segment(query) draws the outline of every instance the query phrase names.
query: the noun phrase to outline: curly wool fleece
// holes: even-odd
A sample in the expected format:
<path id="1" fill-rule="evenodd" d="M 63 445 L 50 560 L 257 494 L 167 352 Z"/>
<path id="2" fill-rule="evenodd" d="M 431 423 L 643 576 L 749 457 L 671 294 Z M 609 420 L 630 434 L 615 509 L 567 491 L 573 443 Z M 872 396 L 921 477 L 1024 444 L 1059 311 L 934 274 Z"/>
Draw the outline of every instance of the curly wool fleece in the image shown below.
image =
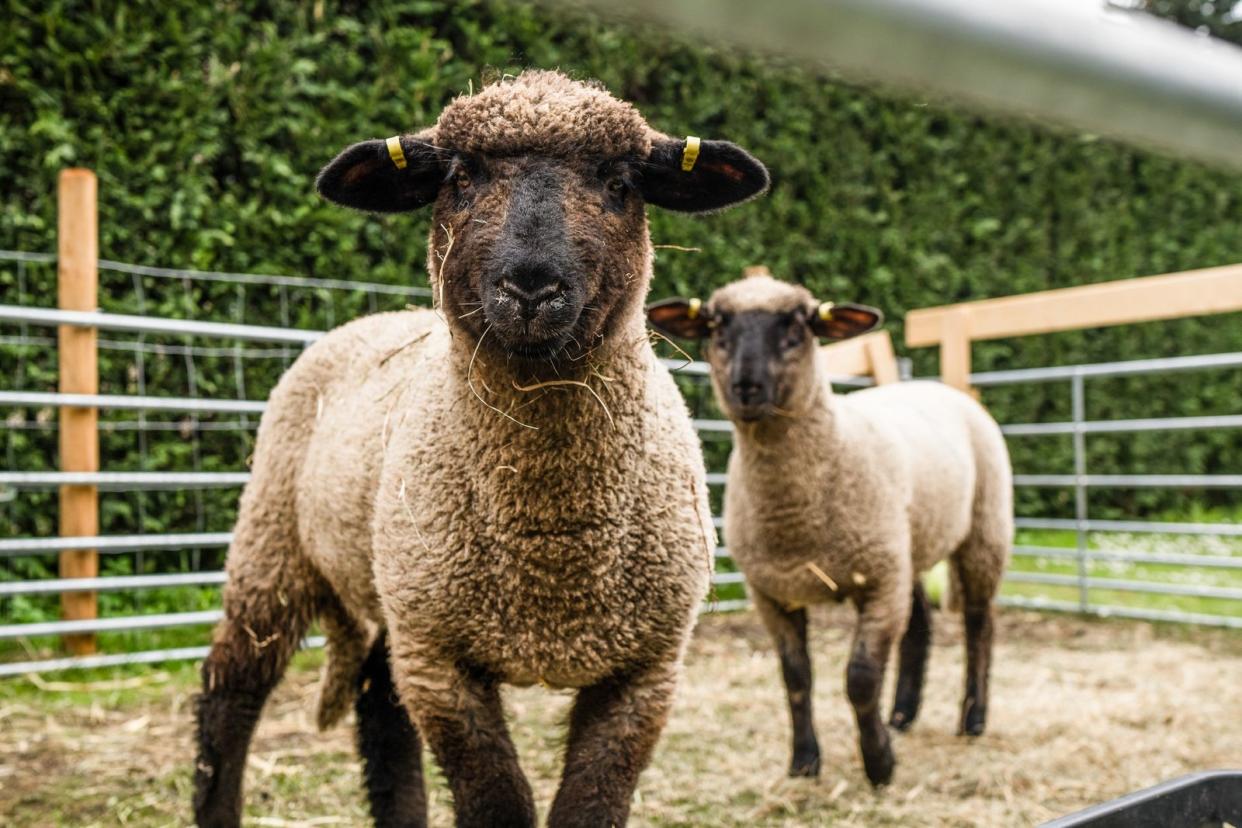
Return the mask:
<path id="1" fill-rule="evenodd" d="M 460 151 L 501 156 L 532 153 L 558 157 L 590 155 L 615 156 L 630 154 L 645 156 L 650 152 L 652 132 L 635 106 L 618 99 L 598 85 L 573 80 L 557 71 L 528 71 L 487 86 L 475 94 L 458 97 L 444 108 L 435 126 L 421 132 L 418 137 L 433 144 Z"/>

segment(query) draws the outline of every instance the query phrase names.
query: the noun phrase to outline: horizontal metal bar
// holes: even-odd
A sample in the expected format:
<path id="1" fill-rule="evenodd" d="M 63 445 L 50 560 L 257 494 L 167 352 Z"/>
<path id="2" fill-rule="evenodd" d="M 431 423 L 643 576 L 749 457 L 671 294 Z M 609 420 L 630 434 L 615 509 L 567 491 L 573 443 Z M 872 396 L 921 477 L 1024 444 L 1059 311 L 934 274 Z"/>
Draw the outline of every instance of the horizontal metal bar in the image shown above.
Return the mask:
<path id="1" fill-rule="evenodd" d="M 1080 484 L 1089 487 L 1128 488 L 1242 488 L 1242 475 L 1175 475 L 1171 474 L 1139 475 L 1085 475 L 1080 478 L 1074 475 L 1060 475 L 1021 474 L 1013 476 L 1014 486 L 1041 487 L 1070 487 Z"/>
<path id="2" fill-rule="evenodd" d="M 43 622 L 0 626 L 0 640 L 17 638 L 72 634 L 145 630 L 169 627 L 214 624 L 223 616 L 220 609 L 194 612 L 148 615 L 95 619 Z"/>
<path id="3" fill-rule="evenodd" d="M 1091 576 L 1085 579 L 1086 586 L 1091 589 L 1160 594 L 1242 601 L 1242 589 L 1204 585 L 1196 585 L 1103 578 Z M 1077 575 L 1020 571 L 1010 571 L 1005 574 L 1005 581 L 1020 583 L 1028 583 L 1074 587 L 1080 586 L 1084 582 Z"/>
<path id="4" fill-rule="evenodd" d="M 717 586 L 743 583 L 746 580 L 742 572 L 722 572 L 713 574 L 712 583 Z"/>
<path id="5" fill-rule="evenodd" d="M 102 259 L 98 261 L 99 270 L 166 278 L 172 278 L 316 289 L 327 289 L 387 294 L 416 297 L 432 297 L 432 291 L 428 288 L 385 284 L 381 283 L 275 275 L 206 271 L 157 267 L 125 263 Z"/>
<path id="6" fill-rule="evenodd" d="M 1126 563 L 1228 569 L 1242 569 L 1242 557 L 1236 557 L 1170 553 L 1159 553 L 1155 554 L 1120 551 L 1090 550 L 1086 554 L 1087 560 L 1093 562 L 1121 562 Z M 1077 560 L 1079 552 L 1074 548 L 1018 545 L 1013 547 L 1013 554 L 1017 557 L 1070 559 Z"/>
<path id="7" fill-rule="evenodd" d="M 727 433 L 731 434 L 734 430 L 733 423 L 727 420 L 699 419 L 692 420 L 693 427 L 700 432 L 712 432 Z"/>
<path id="8" fill-rule="evenodd" d="M 106 313 L 98 311 L 73 311 L 6 305 L 0 305 L 0 322 L 13 322 L 52 326 L 62 325 L 141 333 L 214 337 L 239 340 L 308 344 L 322 337 L 325 332 L 249 325 Z"/>
<path id="9" fill-rule="evenodd" d="M 36 673 L 45 673 L 119 666 L 203 659 L 209 652 L 209 646 L 197 646 L 156 650 L 40 660 L 0 664 L 0 678 L 21 676 Z M 302 643 L 302 648 L 319 648 L 324 646 L 325 638 L 320 635 L 306 638 Z"/>
<path id="10" fill-rule="evenodd" d="M 103 591 L 134 590 L 173 587 L 218 585 L 225 583 L 226 575 L 223 571 L 210 571 L 131 576 L 115 576 L 33 580 L 23 581 L 0 582 L 0 597 L 24 595 Z"/>
<path id="11" fill-rule="evenodd" d="M 732 600 L 719 601 L 704 604 L 700 609 L 700 614 L 710 614 L 732 612 L 744 610 L 750 607 L 750 601 L 747 599 L 730 599 Z"/>
<path id="12" fill-rule="evenodd" d="M 727 473 L 708 473 L 706 476 L 706 483 L 709 485 L 724 485 L 727 481 Z"/>
<path id="13" fill-rule="evenodd" d="M 57 406 L 79 408 L 100 408 L 118 410 L 151 410 L 202 413 L 263 413 L 267 404 L 261 401 L 114 395 L 53 393 L 11 391 L 0 391 L 0 407 L 31 406 L 45 407 Z"/>
<path id="14" fill-rule="evenodd" d="M 218 488 L 243 486 L 249 478 L 249 473 L 243 472 L 0 472 L 0 486 L 9 486 L 21 489 L 51 488 L 68 485 L 96 486 L 104 490 L 133 489 L 142 490 L 171 489 Z"/>
<path id="15" fill-rule="evenodd" d="M 1091 434 L 1226 428 L 1242 428 L 1242 415 L 1221 415 L 1214 416 L 1178 417 L 1091 421 L 1076 424 L 1072 422 L 1029 423 L 1001 425 L 1001 432 L 1009 436 L 1030 436 L 1081 433 Z"/>
<path id="16" fill-rule="evenodd" d="M 970 0 L 786 0 L 764 3 L 728 0 L 634 0 L 623 8 L 637 20 L 681 29 L 707 37 L 835 69 L 855 81 L 891 83 L 920 95 L 931 93 L 987 110 L 1056 123 L 1235 168 L 1241 163 L 1236 149 L 1242 132 L 1242 89 L 1233 81 L 1242 75 L 1242 51 L 1225 42 L 1208 38 L 1151 16 L 1079 0 L 1008 0 L 999 3 Z M 616 3 L 590 0 L 598 8 L 617 14 Z"/>
<path id="17" fill-rule="evenodd" d="M 1112 606 L 1089 605 L 1085 614 L 1106 618 L 1122 618 L 1162 622 L 1182 623 L 1242 629 L 1242 616 L 1224 616 L 1165 610 L 1153 610 Z M 1076 602 L 1060 601 L 1037 597 L 1003 595 L 998 598 L 1000 605 L 1025 609 L 1083 614 L 1083 608 Z"/>
<path id="18" fill-rule="evenodd" d="M 1242 536 L 1242 523 L 1209 523 L 1163 522 L 1119 520 L 1104 520 L 1090 519 L 1082 523 L 1082 528 L 1091 532 L 1107 532 L 1188 535 L 1229 536 Z M 1045 529 L 1075 531 L 1079 528 L 1079 521 L 1072 519 L 1019 517 L 1014 520 L 1017 529 Z"/>
<path id="19" fill-rule="evenodd" d="M 1099 363 L 971 373 L 970 384 L 979 387 L 1067 380 L 1079 374 L 1085 378 L 1112 377 L 1197 370 L 1221 369 L 1242 367 L 1242 352 Z"/>
<path id="20" fill-rule="evenodd" d="M 0 557 L 20 555 L 51 554 L 63 551 L 94 550 L 103 553 L 116 553 L 138 551 L 203 548 L 228 546 L 232 537 L 231 532 L 147 535 L 113 535 L 0 539 Z"/>
<path id="21" fill-rule="evenodd" d="M 37 253 L 8 250 L 0 250 L 0 261 L 12 261 L 42 263 L 49 263 L 57 261 L 57 254 L 45 253 Z"/>

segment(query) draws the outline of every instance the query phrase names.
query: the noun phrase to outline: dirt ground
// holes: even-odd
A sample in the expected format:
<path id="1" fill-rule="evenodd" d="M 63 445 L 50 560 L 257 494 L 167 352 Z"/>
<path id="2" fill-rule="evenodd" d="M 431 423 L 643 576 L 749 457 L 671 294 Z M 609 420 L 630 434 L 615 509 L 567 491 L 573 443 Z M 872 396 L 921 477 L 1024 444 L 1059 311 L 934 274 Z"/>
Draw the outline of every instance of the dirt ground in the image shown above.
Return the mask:
<path id="1" fill-rule="evenodd" d="M 850 615 L 839 608 L 815 616 L 816 716 L 825 769 L 817 780 L 786 779 L 788 724 L 774 654 L 752 613 L 703 618 L 689 656 L 679 700 L 652 765 L 641 778 L 630 824 L 669 826 L 922 825 L 999 826 L 1032 824 L 1193 770 L 1242 766 L 1242 635 L 1163 628 L 1142 623 L 1094 622 L 1006 610 L 998 633 L 988 734 L 972 741 L 954 736 L 963 665 L 957 620 L 939 613 L 924 707 L 912 731 L 894 736 L 899 765 L 894 784 L 876 793 L 868 786 L 860 768 L 852 719 L 842 688 Z M 11 826 L 176 825 L 188 823 L 193 664 L 100 677 L 49 676 L 0 684 L 0 823 Z M 303 654 L 265 713 L 249 764 L 247 825 L 268 826 L 366 825 L 367 820 L 350 728 L 316 734 L 311 710 L 318 654 Z M 507 694 L 514 736 L 544 814 L 559 774 L 560 728 L 570 696 L 531 688 Z M 443 781 L 428 763 L 433 826 L 452 824 Z"/>

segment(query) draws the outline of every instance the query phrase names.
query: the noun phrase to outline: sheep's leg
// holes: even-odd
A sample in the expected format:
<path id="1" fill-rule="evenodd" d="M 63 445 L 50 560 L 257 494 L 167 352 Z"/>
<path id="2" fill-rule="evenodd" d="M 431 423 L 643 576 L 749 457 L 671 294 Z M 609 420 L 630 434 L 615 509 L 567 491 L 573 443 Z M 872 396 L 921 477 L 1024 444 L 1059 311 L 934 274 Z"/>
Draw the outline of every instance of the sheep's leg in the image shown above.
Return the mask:
<path id="1" fill-rule="evenodd" d="M 358 677 L 356 708 L 358 724 L 358 749 L 363 760 L 365 781 L 373 819 L 379 828 L 394 826 L 426 826 L 427 810 L 423 778 L 419 736 L 395 691 L 389 661 L 386 636 L 381 633 L 374 643 Z"/>
<path id="2" fill-rule="evenodd" d="M 641 771 L 647 766 L 669 713 L 676 683 L 676 664 L 664 663 L 642 672 L 614 677 L 580 690 L 570 715 L 567 751 L 561 783 L 548 818 L 548 828 L 569 828 L 573 826 L 622 826 L 627 821 L 631 799 Z"/>
<path id="3" fill-rule="evenodd" d="M 452 792 L 457 826 L 485 828 L 489 826 L 523 828 L 536 825 L 532 791 L 518 763 L 517 755 L 505 724 L 498 681 L 488 674 L 429 664 L 406 655 L 395 645 L 393 664 L 402 699 L 417 728 L 437 759 Z"/>
<path id="4" fill-rule="evenodd" d="M 814 729 L 812 706 L 813 683 L 811 662 L 807 646 L 807 614 L 805 609 L 787 610 L 774 600 L 753 589 L 752 596 L 761 619 L 777 646 L 783 680 L 785 685 L 792 726 L 792 758 L 789 770 L 790 777 L 815 777 L 820 772 L 820 751 Z"/>
<path id="5" fill-rule="evenodd" d="M 993 600 L 998 588 L 1007 552 L 1007 540 L 988 541 L 977 536 L 968 541 L 952 558 L 960 584 L 965 633 L 966 663 L 965 685 L 958 731 L 959 735 L 980 736 L 985 730 L 989 697 L 989 679 L 993 639 Z"/>
<path id="6" fill-rule="evenodd" d="M 230 567 L 230 583 L 225 592 L 225 617 L 216 628 L 211 649 L 202 666 L 203 690 L 196 703 L 198 752 L 195 770 L 193 806 L 197 825 L 218 828 L 240 825 L 242 809 L 242 782 L 249 744 L 266 698 L 282 676 L 309 625 L 313 615 L 313 583 L 307 575 L 295 576 L 279 565 L 266 580 L 266 589 L 257 590 L 241 567 Z"/>
<path id="7" fill-rule="evenodd" d="M 860 747 L 867 778 L 877 787 L 891 781 L 895 763 L 888 731 L 881 714 L 881 694 L 886 666 L 893 639 L 905 614 L 903 605 L 908 594 L 904 589 L 892 594 L 873 594 L 859 600 L 859 620 L 846 672 L 846 692 L 854 709 L 859 731 Z"/>
<path id="8" fill-rule="evenodd" d="M 903 731 L 909 728 L 916 719 L 920 705 L 931 639 L 931 613 L 928 601 L 921 583 L 916 578 L 912 594 L 911 611 L 906 631 L 900 643 L 900 656 L 898 681 L 890 723 L 892 727 Z"/>

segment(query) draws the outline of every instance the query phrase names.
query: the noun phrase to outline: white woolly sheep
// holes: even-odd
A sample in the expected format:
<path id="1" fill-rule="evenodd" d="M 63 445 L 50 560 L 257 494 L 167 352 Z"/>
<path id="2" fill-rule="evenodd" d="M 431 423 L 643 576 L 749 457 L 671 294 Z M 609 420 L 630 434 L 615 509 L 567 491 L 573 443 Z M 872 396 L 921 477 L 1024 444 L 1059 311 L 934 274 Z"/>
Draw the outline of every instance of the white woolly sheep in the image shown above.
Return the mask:
<path id="1" fill-rule="evenodd" d="M 778 648 L 793 726 L 792 776 L 813 776 L 819 773 L 820 753 L 813 726 L 811 665 L 807 650 L 807 605 L 850 598 L 860 614 L 846 674 L 846 691 L 856 713 L 865 772 L 874 785 L 890 782 L 895 762 L 879 705 L 885 667 L 893 641 L 901 635 L 899 679 L 890 725 L 903 730 L 911 725 L 919 707 L 931 633 L 930 609 L 917 576 L 947 556 L 964 604 L 967 665 L 959 732 L 974 735 L 983 732 L 987 710 L 994 599 L 1010 552 L 1013 531 L 1011 470 L 1006 446 L 995 420 L 970 396 L 936 382 L 899 383 L 839 396 L 833 393 L 815 338 L 842 339 L 865 332 L 880 322 L 880 312 L 860 305 L 820 303 L 804 288 L 758 274 L 722 287 L 702 306 L 695 300 L 669 300 L 649 307 L 649 319 L 655 328 L 676 337 L 710 338 L 705 348 L 717 400 L 735 425 L 735 446 L 729 462 L 724 517 L 726 543 L 747 581 L 755 605 Z"/>
<path id="2" fill-rule="evenodd" d="M 399 212 L 434 204 L 428 265 L 437 308 L 367 317 L 339 328 L 307 350 L 281 380 L 265 413 L 228 560 L 224 615 L 203 668 L 195 807 L 201 825 L 238 825 L 245 754 L 261 708 L 311 621 L 318 617 L 330 640 L 319 722 L 330 725 L 355 699 L 371 812 L 379 825 L 425 825 L 420 737 L 428 742 L 450 785 L 458 826 L 534 825 L 536 808 L 505 725 L 499 690 L 504 683 L 579 689 L 569 720 L 564 773 L 547 822 L 553 826 L 620 825 L 668 714 L 685 644 L 706 588 L 714 539 L 700 449 L 684 403 L 649 342 L 642 313 L 653 257 L 643 204 L 690 212 L 719 209 L 755 196 L 768 186 L 765 167 L 731 143 L 669 138 L 650 129 L 636 110 L 599 88 L 550 72 L 528 72 L 449 103 L 434 126 L 420 133 L 349 146 L 321 172 L 317 187 L 329 200 L 368 211 Z"/>

